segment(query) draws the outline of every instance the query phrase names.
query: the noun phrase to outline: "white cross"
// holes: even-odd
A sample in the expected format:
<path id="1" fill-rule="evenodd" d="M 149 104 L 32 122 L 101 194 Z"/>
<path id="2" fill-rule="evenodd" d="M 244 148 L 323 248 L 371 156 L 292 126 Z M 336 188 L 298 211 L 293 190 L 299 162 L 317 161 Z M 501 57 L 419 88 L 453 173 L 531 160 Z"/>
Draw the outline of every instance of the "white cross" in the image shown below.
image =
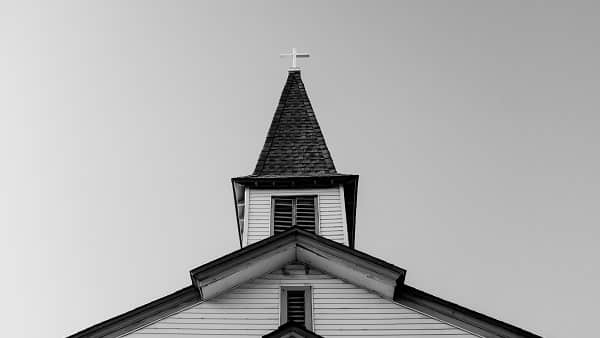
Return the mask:
<path id="1" fill-rule="evenodd" d="M 292 65 L 290 69 L 291 70 L 295 70 L 299 69 L 297 66 L 297 58 L 308 58 L 310 55 L 307 53 L 298 53 L 296 49 L 297 48 L 292 48 L 292 52 L 288 54 L 280 54 L 280 57 L 291 57 L 292 59 Z"/>

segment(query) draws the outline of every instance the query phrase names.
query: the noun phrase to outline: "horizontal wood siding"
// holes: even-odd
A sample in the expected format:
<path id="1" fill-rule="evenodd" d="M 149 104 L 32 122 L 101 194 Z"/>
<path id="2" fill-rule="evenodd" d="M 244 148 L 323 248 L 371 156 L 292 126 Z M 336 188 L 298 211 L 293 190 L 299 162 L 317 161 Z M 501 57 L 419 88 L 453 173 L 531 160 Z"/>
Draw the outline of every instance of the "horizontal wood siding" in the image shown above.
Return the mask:
<path id="1" fill-rule="evenodd" d="M 314 332 L 326 337 L 401 337 L 430 338 L 443 336 L 448 338 L 474 336 L 466 332 L 388 300 L 341 280 L 311 269 L 306 276 L 304 266 L 288 265 L 284 270 L 278 270 L 241 286 L 213 300 L 204 302 L 157 322 L 127 336 L 131 337 L 180 338 L 193 336 L 204 337 L 214 336 L 232 338 L 258 338 L 274 330 L 280 325 L 279 318 L 280 290 L 281 286 L 312 286 Z"/>
<path id="2" fill-rule="evenodd" d="M 319 189 L 288 189 L 284 190 L 278 189 L 250 189 L 248 205 L 248 240 L 247 244 L 251 244 L 266 238 L 270 236 L 271 208 L 271 200 L 272 196 L 283 195 L 318 195 L 319 219 L 319 234 L 324 237 L 341 243 L 347 245 L 346 224 L 344 215 L 343 202 L 340 195 L 340 188 L 336 187 L 335 188 Z"/>

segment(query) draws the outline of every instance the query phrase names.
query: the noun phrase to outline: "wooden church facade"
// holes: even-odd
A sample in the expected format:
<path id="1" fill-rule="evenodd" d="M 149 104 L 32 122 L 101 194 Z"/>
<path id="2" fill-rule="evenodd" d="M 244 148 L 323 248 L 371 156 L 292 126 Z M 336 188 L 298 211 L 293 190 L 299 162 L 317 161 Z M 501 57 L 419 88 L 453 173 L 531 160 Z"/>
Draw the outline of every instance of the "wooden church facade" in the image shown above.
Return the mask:
<path id="1" fill-rule="evenodd" d="M 335 167 L 305 90 L 298 69 L 291 69 L 259 159 L 253 174 L 232 179 L 233 192 L 241 249 L 190 271 L 191 285 L 172 294 L 79 332 L 69 337 L 154 337 L 158 338 L 205 337 L 255 338 L 264 337 L 449 337 L 540 337 L 534 334 L 426 293 L 404 283 L 406 270 L 354 249 L 355 219 L 358 176 L 338 173 Z"/>

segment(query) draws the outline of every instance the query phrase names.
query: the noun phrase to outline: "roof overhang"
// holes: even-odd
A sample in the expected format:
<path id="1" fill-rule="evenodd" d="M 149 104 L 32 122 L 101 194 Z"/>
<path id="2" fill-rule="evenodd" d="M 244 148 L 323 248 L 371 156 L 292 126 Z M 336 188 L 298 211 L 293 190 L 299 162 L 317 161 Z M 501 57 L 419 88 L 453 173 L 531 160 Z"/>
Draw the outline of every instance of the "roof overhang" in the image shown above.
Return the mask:
<path id="1" fill-rule="evenodd" d="M 243 224 L 244 214 L 245 213 L 244 188 L 249 187 L 257 189 L 274 189 L 279 188 L 283 189 L 296 188 L 322 188 L 335 187 L 341 185 L 344 187 L 344 196 L 349 244 L 351 248 L 355 248 L 355 228 L 357 197 L 358 183 L 359 175 L 339 174 L 331 174 L 333 175 L 305 176 L 247 176 L 231 178 L 234 197 L 234 203 L 236 210 L 236 214 L 240 247 L 242 244 L 242 226 L 248 226 Z"/>
<path id="2" fill-rule="evenodd" d="M 297 228 L 293 228 L 285 232 L 248 246 L 190 271 L 192 282 L 198 289 L 203 300 L 211 299 L 229 290 L 272 271 L 279 269 L 292 262 L 299 262 L 374 292 L 391 301 L 403 286 L 406 272 L 407 271 L 369 255 L 335 242 Z"/>
<path id="3" fill-rule="evenodd" d="M 542 337 L 515 326 L 459 305 L 440 298 L 411 286 L 405 285 L 399 294 L 395 296 L 395 301 L 411 308 L 428 314 L 434 317 L 475 333 L 483 337 L 496 338 L 542 338 Z"/>
<path id="4" fill-rule="evenodd" d="M 136 329 L 140 328 L 167 316 L 187 308 L 201 301 L 200 296 L 197 290 L 193 285 L 189 286 L 127 312 L 104 321 L 67 337 L 68 338 L 114 338 L 121 337 Z"/>

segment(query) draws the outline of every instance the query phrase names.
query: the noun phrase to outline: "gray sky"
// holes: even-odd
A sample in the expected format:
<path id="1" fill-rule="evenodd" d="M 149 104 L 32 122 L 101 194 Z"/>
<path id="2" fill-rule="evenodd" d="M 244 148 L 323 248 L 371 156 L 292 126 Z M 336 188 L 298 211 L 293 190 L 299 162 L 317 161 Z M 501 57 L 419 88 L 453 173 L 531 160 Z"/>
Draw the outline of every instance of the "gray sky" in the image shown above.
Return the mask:
<path id="1" fill-rule="evenodd" d="M 356 248 L 408 269 L 407 284 L 548 337 L 591 337 L 599 298 L 600 116 L 600 23 L 597 3 L 440 1 L 436 2 L 283 2 L 113 1 L 30 2 L 0 3 L 0 251 L 3 336 L 12 337 L 61 337 L 189 285 L 188 270 L 239 248 L 229 177 L 249 174 L 254 166 L 287 74 L 288 61 L 277 56 L 293 47 L 312 53 L 312 59 L 301 61 L 303 79 L 339 171 L 360 174 Z"/>

